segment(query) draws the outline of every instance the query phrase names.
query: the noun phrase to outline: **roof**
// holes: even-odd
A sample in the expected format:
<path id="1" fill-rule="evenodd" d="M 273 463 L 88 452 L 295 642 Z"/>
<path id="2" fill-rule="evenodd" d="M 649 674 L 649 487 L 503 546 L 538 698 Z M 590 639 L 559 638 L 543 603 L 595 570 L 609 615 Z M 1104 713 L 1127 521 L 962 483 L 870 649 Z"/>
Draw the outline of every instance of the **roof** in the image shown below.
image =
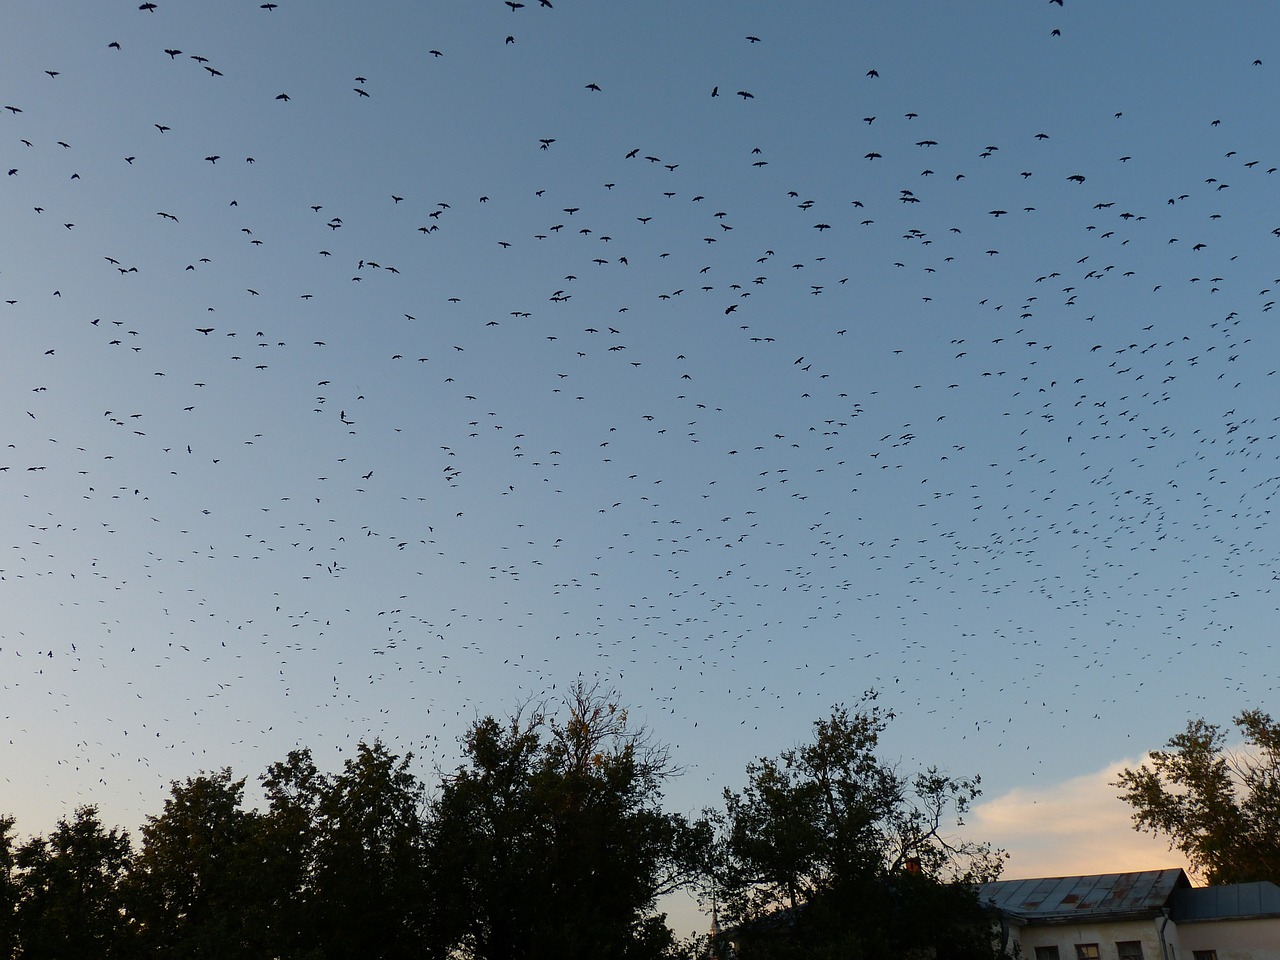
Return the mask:
<path id="1" fill-rule="evenodd" d="M 1253 882 L 1174 891 L 1171 905 L 1173 918 L 1177 923 L 1255 917 L 1280 916 L 1280 887 L 1269 881 Z"/>
<path id="2" fill-rule="evenodd" d="M 1007 915 L 1036 923 L 1062 923 L 1159 915 L 1176 890 L 1190 889 L 1191 884 L 1183 870 L 1176 868 L 1141 872 L 1068 877 L 997 881 L 980 885 L 979 892 L 981 899 Z"/>

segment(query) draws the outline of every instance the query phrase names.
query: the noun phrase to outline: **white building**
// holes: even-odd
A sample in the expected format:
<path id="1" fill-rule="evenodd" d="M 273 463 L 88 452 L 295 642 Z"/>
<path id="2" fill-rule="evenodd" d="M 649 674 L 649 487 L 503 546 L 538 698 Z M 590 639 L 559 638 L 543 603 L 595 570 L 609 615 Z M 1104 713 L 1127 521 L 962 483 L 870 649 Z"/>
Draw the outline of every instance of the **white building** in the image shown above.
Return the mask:
<path id="1" fill-rule="evenodd" d="M 998 911 L 1005 950 L 1013 956 L 1016 949 L 1025 960 L 1280 960 L 1280 886 L 1264 882 L 1195 888 L 1181 868 L 1121 874 L 997 881 L 980 886 L 981 899 Z"/>

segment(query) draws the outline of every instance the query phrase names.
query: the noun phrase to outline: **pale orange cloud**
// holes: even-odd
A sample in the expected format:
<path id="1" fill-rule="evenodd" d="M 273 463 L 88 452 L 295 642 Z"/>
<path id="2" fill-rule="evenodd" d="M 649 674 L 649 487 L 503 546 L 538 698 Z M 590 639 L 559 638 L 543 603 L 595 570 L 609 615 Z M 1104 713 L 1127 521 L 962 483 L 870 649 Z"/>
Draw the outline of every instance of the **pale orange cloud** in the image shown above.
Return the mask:
<path id="1" fill-rule="evenodd" d="M 1046 787 L 1017 788 L 977 805 L 967 819 L 966 835 L 981 838 L 1012 854 L 1003 874 L 1006 879 L 1067 876 L 1124 872 L 1179 867 L 1191 872 L 1185 859 L 1177 850 L 1170 850 L 1166 839 L 1133 830 L 1130 808 L 1117 797 L 1118 791 L 1113 785 L 1121 769 L 1136 767 L 1140 761 L 1121 760 L 1102 769 Z"/>

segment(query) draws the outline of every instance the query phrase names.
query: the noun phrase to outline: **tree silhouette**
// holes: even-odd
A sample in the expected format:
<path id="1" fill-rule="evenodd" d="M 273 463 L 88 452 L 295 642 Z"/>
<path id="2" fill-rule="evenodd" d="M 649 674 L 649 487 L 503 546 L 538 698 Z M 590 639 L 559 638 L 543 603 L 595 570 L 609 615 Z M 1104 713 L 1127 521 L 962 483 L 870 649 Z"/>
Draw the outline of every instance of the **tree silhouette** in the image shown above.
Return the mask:
<path id="1" fill-rule="evenodd" d="M 719 854 L 712 868 L 713 889 L 743 957 L 849 957 L 929 949 L 954 957 L 992 957 L 989 924 L 977 901 L 973 883 L 997 877 L 1005 855 L 985 845 L 960 840 L 948 832 L 950 821 L 956 826 L 980 792 L 978 778 L 954 778 L 932 768 L 908 778 L 878 756 L 879 739 L 894 714 L 877 706 L 875 693 L 868 693 L 854 712 L 838 705 L 829 718 L 815 722 L 813 739 L 774 758 L 763 758 L 747 766 L 748 786 L 741 792 L 726 791 Z"/>
<path id="2" fill-rule="evenodd" d="M 377 741 L 358 744 L 355 757 L 347 760 L 341 772 L 324 780 L 315 809 L 316 848 L 313 887 L 316 928 L 321 931 L 325 957 L 379 960 L 426 957 L 441 953 L 443 948 L 433 937 L 434 898 L 425 887 L 423 803 L 424 787 L 410 770 L 411 756 L 396 757 Z"/>
<path id="3" fill-rule="evenodd" d="M 1190 721 L 1185 731 L 1170 738 L 1165 749 L 1151 752 L 1148 763 L 1122 771 L 1114 785 L 1122 789 L 1120 797 L 1133 808 L 1134 828 L 1166 837 L 1212 885 L 1267 880 L 1280 883 L 1280 726 L 1261 710 L 1246 710 L 1233 720 L 1246 743 L 1244 751 L 1227 751 L 1225 729 L 1200 719 Z"/>
<path id="4" fill-rule="evenodd" d="M 142 843 L 127 879 L 127 901 L 146 953 L 161 958 L 247 958 L 260 956 L 259 945 L 265 938 L 262 930 L 251 923 L 262 900 L 261 854 L 256 844 L 258 815 L 243 808 L 244 779 L 233 780 L 229 768 L 211 774 L 201 773 L 182 782 L 174 781 L 161 814 L 149 817 L 141 831 Z"/>
<path id="5" fill-rule="evenodd" d="M 47 958 L 122 957 L 130 954 L 132 939 L 123 908 L 120 883 L 130 860 L 131 845 L 127 834 L 115 828 L 105 830 L 94 806 L 81 806 L 70 821 L 63 817 L 48 838 L 34 837 L 19 847 L 15 860 L 21 874 L 20 898 L 17 904 L 16 925 L 22 956 Z"/>
<path id="6" fill-rule="evenodd" d="M 465 763 L 444 784 L 431 821 L 435 889 L 454 892 L 448 913 L 459 949 L 473 958 L 643 958 L 664 956 L 675 943 L 655 900 L 693 876 L 710 840 L 709 827 L 663 811 L 660 804 L 663 781 L 676 773 L 664 748 L 633 722 L 612 693 L 579 682 L 553 715 L 540 708 L 519 713 L 505 722 L 487 716 L 474 724 L 464 740 Z"/>
<path id="7" fill-rule="evenodd" d="M 17 944 L 17 924 L 16 913 L 19 895 L 19 884 L 16 865 L 17 843 L 14 832 L 15 820 L 10 816 L 0 816 L 0 957 L 11 957 L 15 955 Z"/>

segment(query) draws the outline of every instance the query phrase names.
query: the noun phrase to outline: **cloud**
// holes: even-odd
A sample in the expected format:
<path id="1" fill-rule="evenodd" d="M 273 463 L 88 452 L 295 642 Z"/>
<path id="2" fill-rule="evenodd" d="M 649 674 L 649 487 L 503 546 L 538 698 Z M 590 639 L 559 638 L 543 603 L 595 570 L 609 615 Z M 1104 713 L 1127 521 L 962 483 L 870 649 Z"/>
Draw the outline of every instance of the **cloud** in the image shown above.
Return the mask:
<path id="1" fill-rule="evenodd" d="M 1047 787 L 1017 788 L 977 805 L 967 818 L 968 832 L 1008 851 L 1012 855 L 1003 874 L 1007 878 L 1051 877 L 1126 872 L 1177 867 L 1191 871 L 1181 852 L 1170 850 L 1166 839 L 1133 830 L 1130 808 L 1118 798 L 1114 783 L 1122 769 L 1135 767 L 1142 761 L 1120 760 L 1101 769 Z"/>

